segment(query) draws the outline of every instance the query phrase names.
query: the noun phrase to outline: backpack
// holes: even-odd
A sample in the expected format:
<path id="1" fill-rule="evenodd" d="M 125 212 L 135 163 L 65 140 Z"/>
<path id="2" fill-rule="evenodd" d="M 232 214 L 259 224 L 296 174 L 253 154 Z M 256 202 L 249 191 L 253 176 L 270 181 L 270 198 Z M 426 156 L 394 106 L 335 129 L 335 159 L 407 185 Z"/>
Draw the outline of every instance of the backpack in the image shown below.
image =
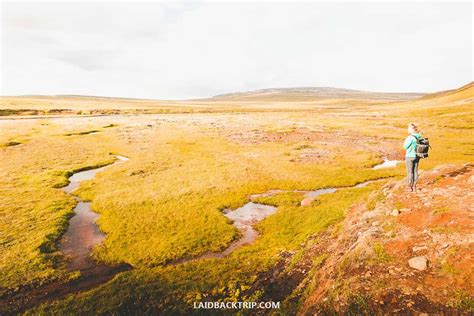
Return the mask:
<path id="1" fill-rule="evenodd" d="M 427 158 L 428 156 L 428 152 L 431 147 L 429 143 L 429 139 L 427 138 L 418 138 L 412 135 L 412 136 L 416 138 L 416 153 L 417 157 L 422 158 Z"/>

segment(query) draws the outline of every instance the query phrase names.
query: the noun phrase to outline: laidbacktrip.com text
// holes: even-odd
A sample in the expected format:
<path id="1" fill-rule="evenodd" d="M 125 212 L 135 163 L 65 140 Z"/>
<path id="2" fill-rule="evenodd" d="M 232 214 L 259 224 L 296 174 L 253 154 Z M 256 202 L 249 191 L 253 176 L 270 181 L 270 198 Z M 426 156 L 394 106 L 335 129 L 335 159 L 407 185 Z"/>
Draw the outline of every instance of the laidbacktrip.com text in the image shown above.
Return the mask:
<path id="1" fill-rule="evenodd" d="M 204 302 L 194 302 L 194 309 L 280 309 L 280 302 L 275 302 L 271 301 L 263 302 L 217 302 L 208 301 Z"/>

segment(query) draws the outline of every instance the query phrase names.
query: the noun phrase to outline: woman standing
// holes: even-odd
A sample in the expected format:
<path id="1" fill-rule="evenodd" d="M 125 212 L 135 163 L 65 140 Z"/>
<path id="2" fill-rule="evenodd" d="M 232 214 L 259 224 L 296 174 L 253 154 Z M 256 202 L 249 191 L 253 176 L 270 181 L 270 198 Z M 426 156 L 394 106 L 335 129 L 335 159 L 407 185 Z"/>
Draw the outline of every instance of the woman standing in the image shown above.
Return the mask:
<path id="1" fill-rule="evenodd" d="M 408 130 L 409 136 L 405 140 L 403 146 L 406 151 L 405 160 L 406 158 L 407 178 L 407 192 L 412 192 L 416 190 L 416 184 L 418 177 L 418 166 L 420 158 L 416 154 L 417 141 L 422 138 L 419 128 L 413 123 L 408 123 Z"/>

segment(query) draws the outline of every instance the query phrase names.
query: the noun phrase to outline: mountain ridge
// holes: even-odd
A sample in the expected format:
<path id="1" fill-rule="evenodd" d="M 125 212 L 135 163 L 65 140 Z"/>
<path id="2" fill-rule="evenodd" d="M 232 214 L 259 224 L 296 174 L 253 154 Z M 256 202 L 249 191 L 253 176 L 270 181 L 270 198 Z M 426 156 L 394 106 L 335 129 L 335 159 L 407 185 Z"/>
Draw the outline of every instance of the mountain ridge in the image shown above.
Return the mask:
<path id="1" fill-rule="evenodd" d="M 285 97 L 313 99 L 363 99 L 386 100 L 395 100 L 393 101 L 408 100 L 418 98 L 425 96 L 428 93 L 406 92 L 376 92 L 342 88 L 326 87 L 286 87 L 282 88 L 270 88 L 248 91 L 223 94 L 214 96 L 209 100 L 224 99 L 255 99 Z"/>

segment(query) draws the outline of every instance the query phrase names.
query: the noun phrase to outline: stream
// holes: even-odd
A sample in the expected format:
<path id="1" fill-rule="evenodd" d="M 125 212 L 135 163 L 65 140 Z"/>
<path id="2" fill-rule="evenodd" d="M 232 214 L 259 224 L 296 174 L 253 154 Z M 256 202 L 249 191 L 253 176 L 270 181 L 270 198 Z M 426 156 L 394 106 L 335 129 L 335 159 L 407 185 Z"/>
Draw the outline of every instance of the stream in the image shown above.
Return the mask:
<path id="1" fill-rule="evenodd" d="M 181 258 L 170 263 L 173 265 L 181 264 L 187 262 L 210 258 L 224 258 L 238 248 L 245 245 L 253 243 L 259 236 L 258 232 L 253 226 L 267 217 L 273 214 L 277 211 L 277 207 L 269 205 L 254 202 L 259 198 L 270 197 L 282 193 L 292 192 L 299 193 L 304 193 L 304 198 L 300 203 L 301 206 L 309 206 L 319 196 L 336 192 L 338 189 L 349 188 L 361 188 L 365 187 L 369 184 L 384 179 L 376 179 L 370 180 L 348 187 L 324 188 L 310 191 L 296 190 L 283 190 L 273 189 L 262 193 L 254 194 L 249 196 L 250 201 L 241 207 L 234 210 L 224 210 L 224 216 L 233 221 L 233 225 L 240 231 L 241 237 L 233 242 L 226 248 L 222 251 L 218 252 L 208 252 L 194 257 L 186 258 Z"/>
<path id="2" fill-rule="evenodd" d="M 75 215 L 70 219 L 68 229 L 60 241 L 59 248 L 62 253 L 68 258 L 67 263 L 67 267 L 69 271 L 81 271 L 93 268 L 97 264 L 90 256 L 93 247 L 101 243 L 106 237 L 100 230 L 96 223 L 96 221 L 99 215 L 91 210 L 91 203 L 83 201 L 78 197 L 70 193 L 79 187 L 81 182 L 95 178 L 96 174 L 105 170 L 109 167 L 115 165 L 128 161 L 128 158 L 122 156 L 116 155 L 117 160 L 112 164 L 102 167 L 79 172 L 72 175 L 69 179 L 69 184 L 63 188 L 63 191 L 73 196 L 78 202 L 74 210 Z"/>

